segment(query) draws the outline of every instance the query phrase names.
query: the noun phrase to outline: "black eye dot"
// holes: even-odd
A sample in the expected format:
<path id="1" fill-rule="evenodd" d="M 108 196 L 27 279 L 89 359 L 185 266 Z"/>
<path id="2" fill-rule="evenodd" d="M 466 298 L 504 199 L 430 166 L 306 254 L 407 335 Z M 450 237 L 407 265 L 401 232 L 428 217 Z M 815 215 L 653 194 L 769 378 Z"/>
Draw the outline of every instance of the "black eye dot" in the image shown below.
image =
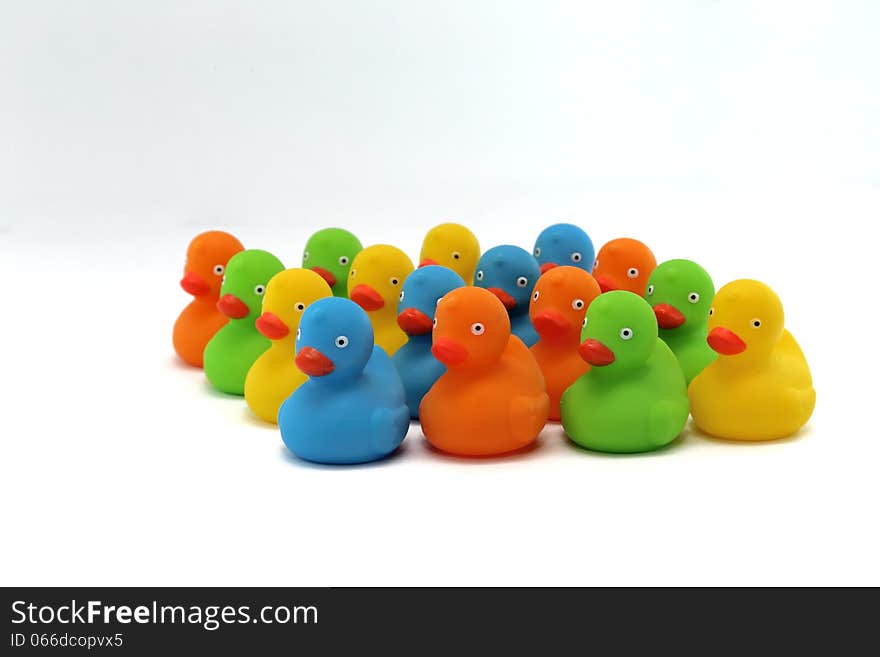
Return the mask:
<path id="1" fill-rule="evenodd" d="M 392 278 L 391 280 L 391 284 L 396 286 L 397 285 L 399 284 L 399 280 L 396 278 Z"/>
<path id="2" fill-rule="evenodd" d="M 456 252 L 455 251 L 452 255 L 454 260 L 455 258 L 457 261 L 461 257 L 460 253 Z"/>
<path id="3" fill-rule="evenodd" d="M 300 311 L 304 310 L 305 307 L 303 303 L 297 303 L 295 307 L 296 307 L 296 310 Z"/>
<path id="4" fill-rule="evenodd" d="M 753 327 L 757 328 L 761 326 L 761 321 L 757 319 L 753 319 L 752 322 Z"/>

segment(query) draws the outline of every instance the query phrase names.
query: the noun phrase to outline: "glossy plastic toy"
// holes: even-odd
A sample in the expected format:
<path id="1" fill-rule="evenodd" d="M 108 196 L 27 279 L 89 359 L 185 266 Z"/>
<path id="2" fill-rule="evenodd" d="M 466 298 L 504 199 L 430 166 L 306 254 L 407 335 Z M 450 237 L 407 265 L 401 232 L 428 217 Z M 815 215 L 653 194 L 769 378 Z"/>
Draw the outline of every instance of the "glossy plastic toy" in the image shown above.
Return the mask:
<path id="1" fill-rule="evenodd" d="M 550 269 L 539 278 L 534 290 L 529 311 L 532 323 L 539 335 L 539 341 L 531 347 L 531 351 L 543 373 L 550 402 L 549 420 L 560 420 L 560 399 L 563 392 L 579 377 L 588 371 L 589 366 L 579 354 L 581 328 L 587 308 L 600 293 L 599 287 L 591 275 L 582 269 L 571 266 L 558 266 Z"/>
<path id="2" fill-rule="evenodd" d="M 229 259 L 244 248 L 237 238 L 228 233 L 220 231 L 209 231 L 196 236 L 189 244 L 181 287 L 194 298 L 179 315 L 173 327 L 173 346 L 179 357 L 188 364 L 202 368 L 204 348 L 217 331 L 227 323 L 227 317 L 216 308 L 223 275 Z"/>
<path id="3" fill-rule="evenodd" d="M 279 408 L 284 400 L 300 385 L 306 380 L 306 375 L 294 364 L 295 338 L 302 315 L 311 304 L 319 299 L 332 296 L 332 292 L 325 279 L 313 271 L 305 269 L 288 269 L 277 274 L 268 282 L 262 303 L 262 313 L 255 322 L 256 329 L 271 342 L 270 346 L 253 364 L 247 374 L 244 389 L 245 400 L 254 414 L 267 422 L 276 423 Z"/>
<path id="4" fill-rule="evenodd" d="M 529 319 L 528 308 L 534 286 L 540 274 L 539 265 L 533 256 L 519 247 L 510 245 L 502 245 L 491 248 L 483 254 L 478 263 L 475 278 L 475 286 L 488 290 L 497 297 L 508 311 L 512 333 L 518 337 L 529 347 L 538 341 L 538 336 Z"/>
<path id="5" fill-rule="evenodd" d="M 784 311 L 778 296 L 766 285 L 758 281 L 742 279 L 729 283 L 720 289 L 715 297 L 708 322 L 708 344 L 721 355 L 694 379 L 689 388 L 692 418 L 697 427 L 706 433 L 719 438 L 747 441 L 773 440 L 793 435 L 809 420 L 815 405 L 815 392 L 806 359 L 794 338 L 784 327 Z"/>
<path id="6" fill-rule="evenodd" d="M 350 299 L 366 311 L 372 324 L 375 337 L 375 344 L 383 348 L 390 357 L 407 341 L 407 336 L 399 327 L 397 321 L 397 303 L 404 281 L 414 269 L 412 262 L 406 254 L 395 247 L 387 245 L 373 245 L 360 252 L 352 265 L 349 277 L 348 289 Z"/>
<path id="7" fill-rule="evenodd" d="M 263 296 L 269 280 L 284 268 L 282 264 L 274 255 L 262 250 L 249 249 L 240 252 L 231 258 L 227 266 L 217 305 L 218 309 L 229 318 L 229 322 L 211 339 L 204 351 L 204 370 L 208 380 L 214 388 L 228 394 L 243 395 L 246 376 L 250 368 L 257 359 L 270 345 L 269 340 L 259 333 L 255 326 L 255 321 L 260 314 Z"/>
<path id="8" fill-rule="evenodd" d="M 699 265 L 689 260 L 677 259 L 664 262 L 654 270 L 648 280 L 645 297 L 653 307 L 659 328 L 659 336 L 670 348 L 678 359 L 688 383 L 718 356 L 706 343 L 708 313 L 714 297 L 714 284 L 708 273 Z"/>
<path id="9" fill-rule="evenodd" d="M 614 290 L 627 290 L 643 297 L 648 279 L 657 264 L 654 255 L 647 246 L 638 240 L 627 238 L 618 238 L 607 243 L 600 250 L 593 267 L 592 274 L 599 284 L 602 292 Z"/>
<path id="10" fill-rule="evenodd" d="M 433 320 L 438 300 L 451 291 L 466 285 L 460 275 L 446 267 L 430 265 L 415 270 L 404 282 L 398 305 L 398 324 L 408 337 L 407 342 L 393 355 L 392 360 L 400 375 L 406 392 L 407 403 L 412 418 L 418 419 L 418 408 L 423 397 L 434 383 L 447 369 L 431 354 Z"/>
<path id="11" fill-rule="evenodd" d="M 643 298 L 628 291 L 612 291 L 596 298 L 588 309 L 582 334 L 583 341 L 579 349 L 582 356 L 592 367 L 562 395 L 561 410 L 563 427 L 573 441 L 583 447 L 596 451 L 626 453 L 656 450 L 672 442 L 682 430 L 688 417 L 688 402 L 685 379 L 677 360 L 667 345 L 659 339 L 656 320 L 651 308 Z"/>
<path id="12" fill-rule="evenodd" d="M 349 271 L 356 256 L 362 250 L 362 246 L 357 237 L 348 231 L 340 228 L 327 228 L 314 233 L 307 242 L 302 259 L 302 267 L 310 269 L 321 276 L 331 288 L 334 296 L 347 297 Z"/>
<path id="13" fill-rule="evenodd" d="M 550 225 L 541 232 L 536 241 L 533 253 L 540 266 L 541 274 L 545 273 L 550 269 L 557 266 L 571 266 L 579 268 L 589 273 L 592 269 L 595 257 L 595 251 L 592 241 L 587 233 L 577 226 L 565 223 Z"/>
<path id="14" fill-rule="evenodd" d="M 296 456 L 309 461 L 332 464 L 352 464 L 378 460 L 394 452 L 403 440 L 409 428 L 409 414 L 401 381 L 390 359 L 381 348 L 374 346 L 372 325 L 365 312 L 350 300 L 331 297 L 315 301 L 303 314 L 296 344 L 296 364 L 309 378 L 281 405 L 278 420 L 283 442 Z"/>
<path id="15" fill-rule="evenodd" d="M 429 230 L 424 239 L 421 250 L 419 266 L 440 265 L 453 270 L 469 285 L 473 284 L 474 273 L 481 253 L 479 243 L 475 235 L 465 226 L 455 223 L 443 223 Z"/>
<path id="16" fill-rule="evenodd" d="M 452 291 L 441 299 L 436 310 L 432 352 L 447 368 L 447 372 L 440 377 L 423 398 L 419 411 L 423 433 L 431 444 L 442 451 L 465 456 L 484 456 L 499 455 L 525 447 L 534 441 L 546 422 L 549 403 L 540 369 L 529 351 L 521 341 L 510 333 L 510 322 L 504 307 L 494 295 L 481 288 L 464 287 Z"/>

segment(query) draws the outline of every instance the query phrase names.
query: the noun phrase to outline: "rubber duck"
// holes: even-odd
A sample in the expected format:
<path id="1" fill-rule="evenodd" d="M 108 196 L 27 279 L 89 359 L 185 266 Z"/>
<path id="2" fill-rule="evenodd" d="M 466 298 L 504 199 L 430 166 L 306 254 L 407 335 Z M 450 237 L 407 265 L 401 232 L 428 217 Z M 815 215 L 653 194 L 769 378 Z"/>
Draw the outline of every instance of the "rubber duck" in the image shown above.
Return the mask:
<path id="1" fill-rule="evenodd" d="M 551 268 L 541 275 L 535 287 L 529 309 L 531 321 L 539 336 L 539 340 L 531 347 L 531 351 L 543 373 L 550 402 L 549 420 L 560 420 L 560 399 L 563 392 L 579 377 L 589 369 L 589 365 L 579 354 L 581 328 L 587 308 L 600 293 L 599 286 L 589 273 L 582 269 L 565 265 Z"/>
<path id="2" fill-rule="evenodd" d="M 419 267 L 438 265 L 451 269 L 459 275 L 468 285 L 472 285 L 475 269 L 481 253 L 479 243 L 475 235 L 465 226 L 455 223 L 443 223 L 430 229 L 423 240 L 420 256 Z"/>
<path id="3" fill-rule="evenodd" d="M 558 223 L 545 228 L 539 235 L 535 243 L 533 254 L 540 266 L 541 274 L 545 273 L 550 269 L 557 266 L 571 266 L 579 268 L 589 273 L 593 267 L 595 256 L 595 251 L 592 241 L 587 233 L 579 227 L 569 223 Z"/>
<path id="4" fill-rule="evenodd" d="M 475 278 L 475 285 L 494 294 L 508 311 L 511 325 L 511 331 L 529 347 L 537 342 L 538 336 L 529 319 L 528 307 L 535 283 L 540 275 L 540 268 L 534 257 L 522 248 L 510 245 L 502 245 L 491 248 L 483 254 L 478 263 Z"/>
<path id="5" fill-rule="evenodd" d="M 514 451 L 533 443 L 546 422 L 549 402 L 540 368 L 531 353 L 521 340 L 510 333 L 510 321 L 505 308 L 495 295 L 478 287 L 462 287 L 448 293 L 437 304 L 433 334 L 432 354 L 448 368 L 422 399 L 419 415 L 424 436 L 436 449 L 463 456 L 492 456 Z"/>
<path id="6" fill-rule="evenodd" d="M 363 250 L 356 256 L 350 271 L 348 286 L 349 298 L 366 311 L 372 324 L 375 337 L 375 343 L 384 349 L 389 356 L 394 354 L 407 340 L 407 336 L 397 324 L 397 301 L 404 281 L 414 269 L 412 262 L 406 254 L 398 248 L 387 245 L 374 245 Z"/>
<path id="7" fill-rule="evenodd" d="M 784 315 L 782 303 L 774 291 L 760 281 L 744 279 L 731 282 L 721 288 L 716 295 L 708 319 L 708 343 L 719 355 L 718 359 L 706 367 L 689 385 L 692 418 L 697 427 L 705 433 L 719 438 L 747 441 L 773 440 L 793 435 L 809 420 L 815 405 L 815 393 L 808 364 L 797 342 L 784 326 Z"/>
<path id="8" fill-rule="evenodd" d="M 309 461 L 332 464 L 353 464 L 378 460 L 394 452 L 403 440 L 409 428 L 409 415 L 403 386 L 391 360 L 381 348 L 374 345 L 371 322 L 363 310 L 349 299 L 329 297 L 315 301 L 303 314 L 296 339 L 296 366 L 309 377 L 283 403 L 279 412 L 278 421 L 283 442 L 296 456 Z"/>
<path id="9" fill-rule="evenodd" d="M 441 375 L 446 371 L 444 365 L 431 354 L 433 320 L 437 302 L 450 291 L 465 286 L 464 281 L 460 275 L 448 268 L 430 264 L 415 270 L 405 281 L 398 302 L 398 324 L 408 337 L 407 342 L 393 355 L 392 360 L 400 375 L 406 392 L 406 397 L 411 417 L 417 420 L 419 404 L 424 395 Z"/>
<path id="10" fill-rule="evenodd" d="M 278 412 L 282 402 L 300 385 L 306 380 L 306 375 L 294 364 L 295 336 L 302 316 L 306 308 L 319 299 L 332 296 L 331 288 L 323 277 L 309 269 L 287 269 L 270 278 L 262 300 L 262 314 L 256 319 L 255 327 L 271 343 L 269 348 L 259 356 L 247 373 L 244 389 L 245 400 L 253 413 L 267 422 L 276 423 Z"/>
<path id="11" fill-rule="evenodd" d="M 231 258 L 227 266 L 216 307 L 229 318 L 228 323 L 216 333 L 206 347 L 204 353 L 204 370 L 207 378 L 213 387 L 228 394 L 243 395 L 245 380 L 249 369 L 261 354 L 270 346 L 270 342 L 256 328 L 255 323 L 260 314 L 262 300 L 269 280 L 284 268 L 281 262 L 272 254 L 262 250 L 250 249 L 240 252 Z"/>
<path id="12" fill-rule="evenodd" d="M 571 439 L 580 446 L 597 451 L 621 453 L 644 452 L 658 449 L 672 442 L 682 430 L 688 417 L 688 400 L 685 379 L 677 360 L 671 350 L 658 336 L 657 322 L 651 307 L 642 297 L 627 291 L 614 291 L 602 294 L 593 301 L 586 314 L 579 353 L 592 367 L 562 395 L 561 410 L 563 428 Z"/>
<path id="13" fill-rule="evenodd" d="M 228 320 L 216 307 L 223 276 L 229 259 L 244 248 L 240 241 L 231 234 L 221 231 L 209 231 L 197 235 L 188 246 L 183 278 L 180 282 L 181 288 L 195 298 L 182 311 L 175 322 L 173 330 L 173 346 L 178 356 L 187 363 L 196 367 L 202 367 L 204 348 L 217 331 L 225 325 Z"/>
<path id="14" fill-rule="evenodd" d="M 708 273 L 698 264 L 689 260 L 678 259 L 663 262 L 650 275 L 644 297 L 653 307 L 659 329 L 659 336 L 672 350 L 678 359 L 688 383 L 718 356 L 706 343 L 708 312 L 714 297 L 714 284 Z"/>
<path id="15" fill-rule="evenodd" d="M 334 296 L 343 297 L 348 297 L 348 283 L 349 271 L 356 256 L 363 248 L 357 237 L 347 230 L 340 228 L 327 228 L 314 233 L 307 241 L 302 258 L 302 267 L 309 269 L 320 275 L 331 288 Z"/>
<path id="16" fill-rule="evenodd" d="M 593 266 L 592 274 L 599 284 L 602 292 L 614 290 L 627 290 L 643 297 L 648 279 L 657 264 L 654 255 L 648 247 L 638 240 L 627 238 L 618 238 L 607 243 L 601 248 Z"/>

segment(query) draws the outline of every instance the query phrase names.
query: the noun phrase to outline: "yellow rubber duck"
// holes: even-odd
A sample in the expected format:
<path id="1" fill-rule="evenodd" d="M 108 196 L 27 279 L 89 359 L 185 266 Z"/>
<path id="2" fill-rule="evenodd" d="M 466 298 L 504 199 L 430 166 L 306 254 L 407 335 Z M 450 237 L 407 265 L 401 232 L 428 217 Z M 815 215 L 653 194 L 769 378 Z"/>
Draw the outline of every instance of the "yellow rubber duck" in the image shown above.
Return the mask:
<path id="1" fill-rule="evenodd" d="M 256 329 L 271 341 L 271 345 L 252 365 L 245 380 L 244 393 L 246 402 L 255 415 L 268 422 L 277 423 L 278 411 L 281 405 L 308 377 L 294 364 L 295 342 L 300 320 L 305 309 L 316 300 L 334 295 L 332 289 L 318 273 L 305 269 L 287 269 L 273 276 L 267 284 L 262 303 L 262 314 L 255 320 Z"/>
<path id="2" fill-rule="evenodd" d="M 742 279 L 727 284 L 719 290 L 709 311 L 707 343 L 721 356 L 703 370 L 691 383 L 688 390 L 692 416 L 697 427 L 706 433 L 719 438 L 747 441 L 773 440 L 794 434 L 809 420 L 815 405 L 815 392 L 806 359 L 794 338 L 784 327 L 783 307 L 777 295 L 766 284 L 753 280 Z"/>
<path id="3" fill-rule="evenodd" d="M 382 347 L 390 357 L 408 340 L 406 333 L 398 326 L 397 315 L 398 301 L 404 280 L 414 269 L 412 262 L 408 256 L 398 248 L 388 245 L 373 245 L 361 251 L 355 258 L 350 269 L 348 285 L 349 298 L 356 303 L 367 313 L 373 328 L 375 345 Z"/>
<path id="4" fill-rule="evenodd" d="M 419 266 L 440 265 L 451 269 L 460 275 L 467 285 L 472 285 L 477 264 L 481 254 L 479 243 L 475 235 L 465 226 L 455 223 L 445 223 L 436 226 L 429 230 L 423 241 L 420 256 Z"/>

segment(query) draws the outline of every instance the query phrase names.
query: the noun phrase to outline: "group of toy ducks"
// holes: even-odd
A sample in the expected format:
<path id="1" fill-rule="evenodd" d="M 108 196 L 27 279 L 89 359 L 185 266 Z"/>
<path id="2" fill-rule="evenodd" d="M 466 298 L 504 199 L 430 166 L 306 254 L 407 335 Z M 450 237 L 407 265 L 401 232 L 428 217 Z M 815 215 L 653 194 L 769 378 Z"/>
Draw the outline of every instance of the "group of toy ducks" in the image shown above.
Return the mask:
<path id="1" fill-rule="evenodd" d="M 335 227 L 319 231 L 307 241 L 300 268 L 288 269 L 267 251 L 247 249 L 231 234 L 214 230 L 197 236 L 189 245 L 182 288 L 194 297 L 174 324 L 173 346 L 184 361 L 204 369 L 207 379 L 218 391 L 243 396 L 255 416 L 278 424 L 284 444 L 300 458 L 320 463 L 360 463 L 382 458 L 394 452 L 407 434 L 411 418 L 419 420 L 426 439 L 438 450 L 458 455 L 492 457 L 531 445 L 548 420 L 559 420 L 572 441 L 591 450 L 623 453 L 656 450 L 678 437 L 690 415 L 705 434 L 732 440 L 770 440 L 795 434 L 810 418 L 816 397 L 807 363 L 793 336 L 785 329 L 782 304 L 771 288 L 755 280 L 736 280 L 716 291 L 710 275 L 696 262 L 678 259 L 659 264 L 648 246 L 628 237 L 609 241 L 595 254 L 590 237 L 576 225 L 554 224 L 541 232 L 531 253 L 512 245 L 497 246 L 481 254 L 477 238 L 463 225 L 448 223 L 431 228 L 423 242 L 418 269 L 401 249 L 383 244 L 364 248 L 352 233 Z"/>

